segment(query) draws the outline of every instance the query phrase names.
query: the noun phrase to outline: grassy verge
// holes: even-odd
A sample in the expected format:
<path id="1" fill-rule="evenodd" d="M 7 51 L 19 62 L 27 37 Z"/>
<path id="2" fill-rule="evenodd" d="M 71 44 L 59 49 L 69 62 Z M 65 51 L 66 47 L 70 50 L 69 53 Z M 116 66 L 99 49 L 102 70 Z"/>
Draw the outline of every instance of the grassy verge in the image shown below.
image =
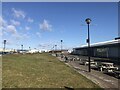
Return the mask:
<path id="1" fill-rule="evenodd" d="M 62 62 L 60 62 L 57 58 L 45 53 L 43 54 L 31 54 L 19 55 L 21 54 L 15 55 L 7 55 L 3 56 L 2 60 L 3 64 L 3 70 L 2 74 L 3 80 L 2 86 L 3 84 L 3 88 L 23 88 L 64 88 L 64 86 L 68 87 L 79 88 L 99 88 L 99 86 L 98 86 L 86 78 L 79 74 L 71 68 L 67 66 Z"/>

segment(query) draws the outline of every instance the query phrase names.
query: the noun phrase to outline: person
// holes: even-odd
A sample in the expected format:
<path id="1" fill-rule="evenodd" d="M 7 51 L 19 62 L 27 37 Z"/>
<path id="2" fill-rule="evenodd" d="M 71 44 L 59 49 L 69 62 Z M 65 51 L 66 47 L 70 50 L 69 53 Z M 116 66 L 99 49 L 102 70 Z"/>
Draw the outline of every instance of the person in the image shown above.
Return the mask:
<path id="1" fill-rule="evenodd" d="M 65 62 L 67 62 L 68 59 L 66 55 L 64 58 L 65 58 Z"/>

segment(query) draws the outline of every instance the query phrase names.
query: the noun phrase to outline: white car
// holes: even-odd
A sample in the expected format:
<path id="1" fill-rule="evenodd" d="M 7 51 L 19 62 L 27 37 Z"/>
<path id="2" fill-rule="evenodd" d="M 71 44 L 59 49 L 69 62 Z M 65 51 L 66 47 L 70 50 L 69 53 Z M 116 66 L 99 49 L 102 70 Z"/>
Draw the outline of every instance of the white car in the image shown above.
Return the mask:
<path id="1" fill-rule="evenodd" d="M 118 67 L 116 67 L 112 64 L 114 63 L 102 62 L 100 66 L 99 67 L 100 71 L 104 71 L 105 73 L 109 73 L 115 71 L 113 70 L 118 70 Z"/>
<path id="2" fill-rule="evenodd" d="M 86 65 L 90 64 L 89 63 L 88 59 L 86 59 L 85 64 Z M 95 63 L 94 60 L 90 60 L 90 63 L 93 64 Z"/>
<path id="3" fill-rule="evenodd" d="M 98 67 L 98 63 L 92 60 L 91 59 L 90 64 L 91 68 L 93 69 L 97 69 Z M 85 65 L 89 65 L 89 61 L 87 61 L 86 60 Z"/>
<path id="4" fill-rule="evenodd" d="M 85 65 L 87 61 L 86 59 L 80 59 L 79 65 L 80 64 L 81 65 Z"/>

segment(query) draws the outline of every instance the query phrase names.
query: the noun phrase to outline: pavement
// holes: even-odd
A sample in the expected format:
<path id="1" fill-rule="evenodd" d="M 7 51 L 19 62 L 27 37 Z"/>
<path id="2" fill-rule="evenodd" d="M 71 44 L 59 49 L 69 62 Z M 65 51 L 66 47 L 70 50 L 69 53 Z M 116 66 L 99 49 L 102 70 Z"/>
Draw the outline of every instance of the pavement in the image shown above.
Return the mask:
<path id="1" fill-rule="evenodd" d="M 115 77 L 107 75 L 108 74 L 103 74 L 102 72 L 95 70 L 91 69 L 91 72 L 88 72 L 88 66 L 82 65 L 79 64 L 80 61 L 69 61 L 68 63 L 64 63 L 67 65 L 71 67 L 76 71 L 84 76 L 98 85 L 102 88 L 104 88 L 106 90 L 120 90 L 120 86 L 119 88 L 120 84 L 119 80 L 120 80 L 120 79 L 115 78 Z M 63 62 L 64 61 L 65 61 L 63 58 L 59 57 L 57 57 L 59 60 Z"/>

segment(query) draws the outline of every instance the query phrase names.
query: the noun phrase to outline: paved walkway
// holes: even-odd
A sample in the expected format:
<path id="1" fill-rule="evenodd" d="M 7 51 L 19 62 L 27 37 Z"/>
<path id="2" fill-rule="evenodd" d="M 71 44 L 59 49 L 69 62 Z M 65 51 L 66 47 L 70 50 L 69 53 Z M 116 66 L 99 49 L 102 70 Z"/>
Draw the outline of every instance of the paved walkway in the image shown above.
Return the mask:
<path id="1" fill-rule="evenodd" d="M 75 70 L 87 78 L 91 80 L 98 85 L 103 88 L 106 88 L 108 90 L 112 89 L 110 90 L 116 89 L 114 90 L 120 90 L 120 89 L 118 89 L 118 85 L 119 87 L 118 83 L 118 79 L 108 75 L 102 73 L 102 72 L 95 70 L 92 69 L 91 72 L 88 72 L 88 66 L 82 65 L 79 64 L 79 61 L 70 61 L 72 62 L 64 63 L 67 65 L 74 68 L 74 70 Z M 64 61 L 64 59 L 62 59 L 59 57 L 57 58 L 61 61 Z"/>

